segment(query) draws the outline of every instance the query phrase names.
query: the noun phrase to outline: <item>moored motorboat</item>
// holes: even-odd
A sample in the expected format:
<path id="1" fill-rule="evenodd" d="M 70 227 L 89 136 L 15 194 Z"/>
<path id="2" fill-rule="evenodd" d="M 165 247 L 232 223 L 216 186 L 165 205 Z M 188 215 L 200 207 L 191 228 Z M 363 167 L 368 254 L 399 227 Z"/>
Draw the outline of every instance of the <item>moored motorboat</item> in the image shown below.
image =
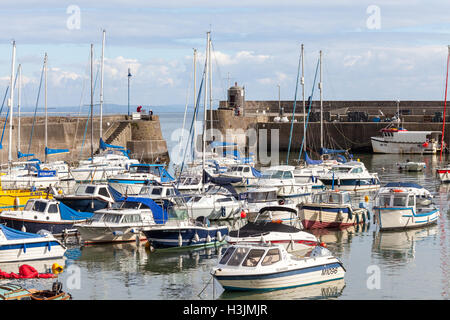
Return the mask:
<path id="1" fill-rule="evenodd" d="M 321 283 L 340 279 L 344 278 L 345 270 L 341 261 L 337 258 L 333 256 L 329 250 L 321 246 L 317 246 L 305 256 L 299 256 L 288 253 L 283 246 L 279 245 L 261 244 L 237 244 L 229 247 L 221 257 L 218 264 L 211 272 L 213 276 L 222 286 L 226 290 L 255 290 L 264 291 L 284 289 Z"/>
<path id="2" fill-rule="evenodd" d="M 411 228 L 420 227 L 436 223 L 440 214 L 439 209 L 432 203 L 432 196 L 430 192 L 421 186 L 413 183 L 391 183 L 380 189 L 375 200 L 376 202 L 373 208 L 380 230 L 390 230 Z"/>
<path id="3" fill-rule="evenodd" d="M 66 247 L 62 244 L 50 234 L 43 235 L 19 231 L 0 224 L 0 262 L 9 262 L 58 258 L 62 257 L 66 251 Z"/>
<path id="4" fill-rule="evenodd" d="M 406 160 L 406 162 L 401 163 L 397 163 L 397 166 L 400 171 L 417 172 L 423 171 L 426 167 L 426 166 L 425 162 L 417 162 Z"/>
<path id="5" fill-rule="evenodd" d="M 299 215 L 305 229 L 330 228 L 343 228 L 352 225 L 356 225 L 362 223 L 366 223 L 370 220 L 370 215 L 364 204 L 360 202 L 360 208 L 355 208 L 352 203 L 349 191 L 335 190 L 326 190 L 313 195 L 313 200 L 299 205 Z"/>
<path id="6" fill-rule="evenodd" d="M 0 213 L 0 222 L 5 224 L 9 227 L 19 230 L 26 231 L 33 233 L 37 233 L 42 230 L 49 232 L 56 236 L 65 234 L 76 233 L 76 230 L 73 225 L 77 222 L 85 221 L 93 216 L 93 213 L 89 212 L 79 212 L 72 209 L 60 202 L 54 199 L 30 199 L 23 210 L 13 211 L 4 211 Z"/>

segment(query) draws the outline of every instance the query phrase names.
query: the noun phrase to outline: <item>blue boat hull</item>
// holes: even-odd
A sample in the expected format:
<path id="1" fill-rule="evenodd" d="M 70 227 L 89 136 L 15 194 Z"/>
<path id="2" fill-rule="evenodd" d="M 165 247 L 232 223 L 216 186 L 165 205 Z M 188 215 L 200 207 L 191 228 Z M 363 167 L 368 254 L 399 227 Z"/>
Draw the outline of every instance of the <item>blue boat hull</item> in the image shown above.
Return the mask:
<path id="1" fill-rule="evenodd" d="M 164 249 L 186 247 L 193 247 L 214 245 L 215 244 L 223 241 L 228 232 L 228 227 L 224 226 L 225 227 L 186 227 L 162 229 L 151 229 L 143 232 L 152 247 L 156 249 Z M 210 238 L 209 243 L 207 240 L 208 234 Z M 181 244 L 179 237 L 181 234 Z M 220 232 L 220 238 L 218 233 L 218 232 Z M 197 233 L 198 238 L 195 237 Z"/>

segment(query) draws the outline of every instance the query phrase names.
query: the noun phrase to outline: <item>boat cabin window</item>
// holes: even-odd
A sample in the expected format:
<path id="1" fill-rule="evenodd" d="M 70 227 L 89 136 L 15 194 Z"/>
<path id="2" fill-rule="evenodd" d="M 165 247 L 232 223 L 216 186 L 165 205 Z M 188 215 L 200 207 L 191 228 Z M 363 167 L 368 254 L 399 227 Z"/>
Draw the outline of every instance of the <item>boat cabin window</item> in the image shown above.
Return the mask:
<path id="1" fill-rule="evenodd" d="M 153 174 L 157 176 L 160 176 L 159 167 L 153 166 L 131 166 L 129 171 L 131 172 L 129 173 L 148 173 Z"/>
<path id="2" fill-rule="evenodd" d="M 26 204 L 25 209 L 24 207 L 24 211 L 31 211 L 33 209 L 34 203 L 36 201 L 32 200 L 31 201 L 29 200 Z"/>
<path id="3" fill-rule="evenodd" d="M 382 207 L 386 207 L 390 206 L 391 195 L 380 195 L 378 202 L 378 205 Z"/>
<path id="4" fill-rule="evenodd" d="M 106 196 L 104 197 L 109 197 L 109 194 L 106 188 L 104 187 L 103 187 L 99 189 L 99 195 Z"/>
<path id="5" fill-rule="evenodd" d="M 101 219 L 105 222 L 115 223 L 119 223 L 122 217 L 122 215 L 120 214 L 104 214 L 103 219 Z"/>
<path id="6" fill-rule="evenodd" d="M 226 264 L 229 259 L 234 252 L 235 251 L 235 247 L 229 247 L 225 252 L 222 257 L 219 263 L 220 264 Z"/>
<path id="7" fill-rule="evenodd" d="M 141 216 L 138 214 L 127 214 L 123 216 L 122 223 L 130 223 L 141 222 Z"/>
<path id="8" fill-rule="evenodd" d="M 58 213 L 58 208 L 56 204 L 50 204 L 48 209 L 48 213 Z"/>
<path id="9" fill-rule="evenodd" d="M 251 248 L 243 247 L 238 247 L 228 262 L 227 265 L 232 266 L 238 266 L 240 265 L 250 249 Z"/>
<path id="10" fill-rule="evenodd" d="M 47 203 L 42 201 L 35 201 L 33 207 L 33 211 L 41 212 L 45 212 L 45 209 L 47 205 Z"/>
<path id="11" fill-rule="evenodd" d="M 90 194 L 94 194 L 95 190 L 95 187 L 93 186 L 87 186 L 85 190 L 85 193 Z"/>
<path id="12" fill-rule="evenodd" d="M 162 193 L 162 188 L 156 188 L 154 187 L 152 191 L 151 189 L 151 195 L 161 195 Z"/>
<path id="13" fill-rule="evenodd" d="M 407 199 L 408 199 L 407 195 L 394 195 L 393 200 L 393 207 L 405 207 L 407 204 Z"/>
<path id="14" fill-rule="evenodd" d="M 352 173 L 362 173 L 363 171 L 363 169 L 359 167 L 353 169 L 349 172 Z"/>
<path id="15" fill-rule="evenodd" d="M 229 197 L 225 197 L 225 198 L 216 199 L 216 202 L 228 202 L 233 201 L 233 198 Z"/>
<path id="16" fill-rule="evenodd" d="M 252 192 L 248 193 L 247 197 L 247 201 L 250 203 L 275 200 L 277 199 L 277 195 L 275 189 L 274 191 L 262 192 Z"/>
<path id="17" fill-rule="evenodd" d="M 293 177 L 292 172 L 288 171 L 285 171 L 283 174 L 283 179 L 292 179 Z"/>
<path id="18" fill-rule="evenodd" d="M 120 208 L 123 209 L 148 209 L 150 208 L 146 205 L 142 203 L 138 202 L 125 201 Z"/>
<path id="19" fill-rule="evenodd" d="M 262 262 L 262 266 L 265 266 L 273 264 L 279 261 L 280 261 L 280 254 L 279 249 L 269 249 L 267 253 Z"/>
<path id="20" fill-rule="evenodd" d="M 339 173 L 345 173 L 349 172 L 350 168 L 346 167 L 334 167 L 333 166 L 332 171 Z"/>
<path id="21" fill-rule="evenodd" d="M 242 266 L 249 267 L 256 267 L 259 262 L 264 254 L 265 250 L 263 249 L 251 249 L 243 263 Z"/>
<path id="22" fill-rule="evenodd" d="M 93 221 L 100 221 L 104 214 L 102 213 L 95 213 L 93 217 L 92 218 Z"/>
<path id="23" fill-rule="evenodd" d="M 247 173 L 250 172 L 250 168 L 249 167 L 245 167 L 243 171 L 243 172 Z"/>
<path id="24" fill-rule="evenodd" d="M 283 171 L 268 170 L 264 172 L 263 172 L 261 177 L 264 179 L 281 179 L 283 175 Z"/>

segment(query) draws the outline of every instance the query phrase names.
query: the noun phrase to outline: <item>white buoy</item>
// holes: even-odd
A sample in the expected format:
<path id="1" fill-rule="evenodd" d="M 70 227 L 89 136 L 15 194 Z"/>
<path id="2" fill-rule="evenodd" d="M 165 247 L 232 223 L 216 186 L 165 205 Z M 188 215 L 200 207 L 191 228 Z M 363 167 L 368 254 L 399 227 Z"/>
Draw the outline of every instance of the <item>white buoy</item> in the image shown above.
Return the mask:
<path id="1" fill-rule="evenodd" d="M 26 232 L 26 227 L 23 225 L 21 229 L 22 232 Z"/>

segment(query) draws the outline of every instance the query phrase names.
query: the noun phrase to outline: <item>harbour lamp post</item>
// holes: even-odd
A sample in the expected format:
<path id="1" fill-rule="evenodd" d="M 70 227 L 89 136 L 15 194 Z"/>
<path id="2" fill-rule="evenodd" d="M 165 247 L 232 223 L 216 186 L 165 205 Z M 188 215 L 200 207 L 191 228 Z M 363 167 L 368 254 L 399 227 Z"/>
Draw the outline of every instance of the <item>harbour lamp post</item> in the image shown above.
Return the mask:
<path id="1" fill-rule="evenodd" d="M 130 116 L 130 80 L 132 75 L 131 74 L 130 68 L 128 68 L 128 116 Z"/>

